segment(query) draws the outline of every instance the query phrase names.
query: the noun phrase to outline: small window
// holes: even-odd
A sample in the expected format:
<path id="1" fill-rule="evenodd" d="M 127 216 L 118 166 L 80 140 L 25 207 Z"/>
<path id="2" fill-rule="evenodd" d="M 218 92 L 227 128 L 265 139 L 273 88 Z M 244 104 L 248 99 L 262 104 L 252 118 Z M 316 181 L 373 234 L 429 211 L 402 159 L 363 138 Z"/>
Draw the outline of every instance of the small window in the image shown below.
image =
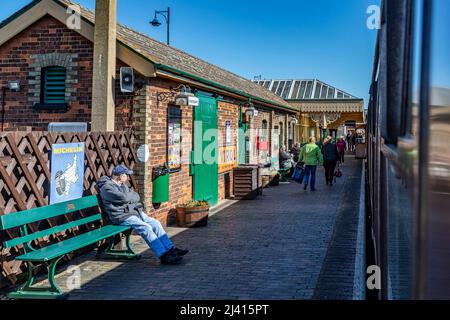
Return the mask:
<path id="1" fill-rule="evenodd" d="M 42 69 L 41 78 L 41 102 L 39 105 L 39 109 L 63 109 L 67 108 L 65 92 L 66 90 L 66 68 L 62 67 L 51 66 L 53 67 L 47 67 Z"/>

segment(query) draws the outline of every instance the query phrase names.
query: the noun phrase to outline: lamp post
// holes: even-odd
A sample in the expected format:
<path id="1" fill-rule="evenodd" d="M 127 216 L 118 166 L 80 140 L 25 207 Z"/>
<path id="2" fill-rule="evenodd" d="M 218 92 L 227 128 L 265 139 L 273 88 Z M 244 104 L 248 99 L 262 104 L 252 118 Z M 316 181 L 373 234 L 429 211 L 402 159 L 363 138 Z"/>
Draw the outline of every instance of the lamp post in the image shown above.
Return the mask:
<path id="1" fill-rule="evenodd" d="M 155 10 L 155 14 L 154 18 L 150 23 L 151 25 L 155 27 L 159 27 L 161 24 L 161 22 L 157 19 L 157 15 L 159 14 L 163 16 L 165 18 L 167 26 L 167 45 L 170 45 L 170 7 L 167 7 L 169 8 L 165 11 L 159 11 Z"/>

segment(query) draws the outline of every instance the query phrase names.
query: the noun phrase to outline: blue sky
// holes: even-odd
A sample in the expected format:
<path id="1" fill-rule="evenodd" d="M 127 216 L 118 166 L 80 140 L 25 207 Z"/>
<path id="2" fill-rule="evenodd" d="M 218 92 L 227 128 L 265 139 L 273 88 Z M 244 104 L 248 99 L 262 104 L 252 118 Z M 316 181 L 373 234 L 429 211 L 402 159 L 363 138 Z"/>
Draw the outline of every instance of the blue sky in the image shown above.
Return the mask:
<path id="1" fill-rule="evenodd" d="M 263 78 L 304 79 L 316 78 L 358 97 L 364 98 L 367 106 L 376 35 L 376 30 L 369 30 L 366 25 L 368 5 L 379 4 L 380 0 L 295 0 L 283 1 L 231 0 L 118 0 L 118 21 L 162 41 L 166 41 L 166 33 L 165 24 L 156 29 L 148 23 L 154 16 L 154 10 L 166 10 L 167 6 L 171 6 L 171 45 L 242 76 L 251 79 L 260 74 Z M 29 0 L 1 1 L 0 21 L 4 19 L 31 1 Z M 96 0 L 77 0 L 79 4 L 94 9 Z"/>

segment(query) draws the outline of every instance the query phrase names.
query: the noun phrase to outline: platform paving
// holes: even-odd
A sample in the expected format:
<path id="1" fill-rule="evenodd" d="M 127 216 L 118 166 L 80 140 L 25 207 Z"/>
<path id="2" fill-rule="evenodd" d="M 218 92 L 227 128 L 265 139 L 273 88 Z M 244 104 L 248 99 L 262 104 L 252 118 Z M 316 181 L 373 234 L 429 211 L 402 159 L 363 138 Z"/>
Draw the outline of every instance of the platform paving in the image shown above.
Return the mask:
<path id="1" fill-rule="evenodd" d="M 133 242 L 137 251 L 144 255 L 140 261 L 100 261 L 95 259 L 95 252 L 76 259 L 70 263 L 80 268 L 81 288 L 70 290 L 67 285 L 76 284 L 73 271 L 69 269 L 57 275 L 57 281 L 61 288 L 70 292 L 69 299 L 79 300 L 120 299 L 190 300 L 219 299 L 271 300 L 276 299 L 353 299 L 355 263 L 362 259 L 356 248 L 358 229 L 358 214 L 361 179 L 361 161 L 352 159 L 349 155 L 343 169 L 344 174 L 334 187 L 325 186 L 322 167 L 318 171 L 317 192 L 303 191 L 302 186 L 295 182 L 265 189 L 257 200 L 235 202 L 212 216 L 207 227 L 194 229 L 168 228 L 168 232 L 177 246 L 191 249 L 182 264 L 177 266 L 162 266 L 139 237 L 134 237 Z"/>

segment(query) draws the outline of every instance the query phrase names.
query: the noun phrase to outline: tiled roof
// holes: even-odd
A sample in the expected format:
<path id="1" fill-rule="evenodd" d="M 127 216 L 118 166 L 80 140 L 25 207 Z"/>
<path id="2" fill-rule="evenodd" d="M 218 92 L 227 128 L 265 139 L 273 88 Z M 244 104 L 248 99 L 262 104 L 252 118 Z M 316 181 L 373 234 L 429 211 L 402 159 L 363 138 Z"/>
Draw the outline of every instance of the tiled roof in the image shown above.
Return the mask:
<path id="1" fill-rule="evenodd" d="M 117 23 L 117 39 L 145 57 L 157 65 L 162 65 L 179 70 L 218 84 L 236 91 L 242 92 L 259 100 L 290 109 L 292 108 L 289 104 L 277 95 L 253 82 L 240 76 L 188 54 L 171 46 L 167 45 L 148 36 L 123 25 Z M 95 22 L 95 13 L 81 6 L 81 16 L 93 23 Z M 80 6 L 76 3 L 68 0 L 55 0 L 66 6 L 74 4 Z"/>

